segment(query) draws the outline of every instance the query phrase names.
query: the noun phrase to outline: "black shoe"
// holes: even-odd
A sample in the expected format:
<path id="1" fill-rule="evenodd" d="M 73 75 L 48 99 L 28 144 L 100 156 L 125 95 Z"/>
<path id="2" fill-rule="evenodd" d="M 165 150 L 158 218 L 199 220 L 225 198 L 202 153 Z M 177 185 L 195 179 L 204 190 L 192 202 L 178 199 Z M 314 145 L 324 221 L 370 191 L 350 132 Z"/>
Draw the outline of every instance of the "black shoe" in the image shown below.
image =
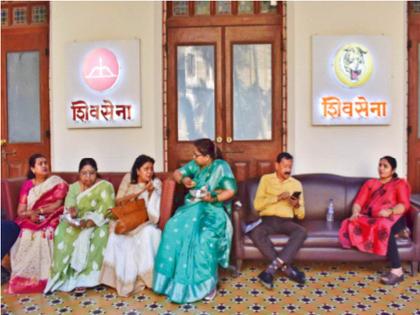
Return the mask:
<path id="1" fill-rule="evenodd" d="M 1 284 L 7 283 L 9 281 L 10 277 L 10 272 L 3 267 L 1 267 Z"/>
<path id="2" fill-rule="evenodd" d="M 273 285 L 273 275 L 265 271 L 262 271 L 258 276 L 258 277 L 260 281 L 267 289 L 272 290 L 274 286 Z"/>
<path id="3" fill-rule="evenodd" d="M 300 284 L 305 284 L 306 281 L 304 272 L 298 270 L 295 266 L 289 265 L 283 270 L 283 273 L 291 280 L 296 282 Z"/>

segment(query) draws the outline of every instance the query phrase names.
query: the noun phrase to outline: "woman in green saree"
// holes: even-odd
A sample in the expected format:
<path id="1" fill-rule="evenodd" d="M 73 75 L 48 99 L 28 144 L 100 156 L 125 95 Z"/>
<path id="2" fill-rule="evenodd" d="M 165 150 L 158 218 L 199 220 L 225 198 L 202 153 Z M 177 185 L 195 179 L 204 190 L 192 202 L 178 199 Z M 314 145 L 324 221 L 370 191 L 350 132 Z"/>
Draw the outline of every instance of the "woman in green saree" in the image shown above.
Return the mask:
<path id="1" fill-rule="evenodd" d="M 172 302 L 179 303 L 195 302 L 204 298 L 209 300 L 215 297 L 218 278 L 217 270 L 219 265 L 225 268 L 228 267 L 232 233 L 232 227 L 229 216 L 231 208 L 230 200 L 234 195 L 237 189 L 235 178 L 227 162 L 217 158 L 217 148 L 210 139 L 199 139 L 194 142 L 194 159 L 174 172 L 174 179 L 190 190 L 185 199 L 185 204 L 177 209 L 176 213 L 166 224 L 155 262 L 153 289 L 156 293 L 167 295 Z"/>
<path id="2" fill-rule="evenodd" d="M 91 158 L 85 158 L 80 161 L 79 168 L 79 180 L 71 185 L 65 201 L 65 213 L 55 232 L 53 259 L 50 276 L 44 292 L 59 290 L 64 291 L 70 291 L 79 287 L 92 287 L 100 284 L 100 273 L 103 260 L 103 253 L 107 244 L 109 232 L 108 219 L 111 215 L 110 209 L 114 206 L 114 188 L 110 182 L 97 178 L 97 165 L 95 160 Z"/>

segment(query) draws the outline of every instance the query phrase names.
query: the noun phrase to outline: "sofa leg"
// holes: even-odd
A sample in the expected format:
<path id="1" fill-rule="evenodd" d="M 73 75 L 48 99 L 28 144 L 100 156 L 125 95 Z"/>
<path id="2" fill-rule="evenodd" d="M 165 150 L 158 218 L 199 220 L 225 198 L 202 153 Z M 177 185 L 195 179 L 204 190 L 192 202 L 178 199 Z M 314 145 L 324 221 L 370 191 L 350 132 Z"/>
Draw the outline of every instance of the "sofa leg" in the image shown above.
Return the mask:
<path id="1" fill-rule="evenodd" d="M 417 261 L 411 261 L 411 276 L 415 276 L 420 266 L 419 267 L 419 262 Z"/>
<path id="2" fill-rule="evenodd" d="M 240 275 L 241 267 L 242 269 L 243 260 L 241 259 L 236 259 L 236 269 L 234 273 L 234 277 L 238 277 Z"/>

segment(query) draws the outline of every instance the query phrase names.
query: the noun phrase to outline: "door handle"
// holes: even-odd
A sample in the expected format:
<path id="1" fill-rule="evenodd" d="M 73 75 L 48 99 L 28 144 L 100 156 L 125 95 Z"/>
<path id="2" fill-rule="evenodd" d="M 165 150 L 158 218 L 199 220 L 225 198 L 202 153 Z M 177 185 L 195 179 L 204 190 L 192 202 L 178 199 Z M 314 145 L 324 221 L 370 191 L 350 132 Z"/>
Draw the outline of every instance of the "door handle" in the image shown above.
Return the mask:
<path id="1" fill-rule="evenodd" d="M 216 139 L 217 144 L 218 143 L 222 143 L 223 142 L 223 138 L 220 136 L 219 135 Z"/>
<path id="2" fill-rule="evenodd" d="M 7 144 L 7 140 L 5 139 L 1 139 L 1 143 L 0 141 L 1 146 L 3 146 Z"/>
<path id="3" fill-rule="evenodd" d="M 227 137 L 226 140 L 227 143 L 232 143 L 233 140 L 232 137 Z"/>

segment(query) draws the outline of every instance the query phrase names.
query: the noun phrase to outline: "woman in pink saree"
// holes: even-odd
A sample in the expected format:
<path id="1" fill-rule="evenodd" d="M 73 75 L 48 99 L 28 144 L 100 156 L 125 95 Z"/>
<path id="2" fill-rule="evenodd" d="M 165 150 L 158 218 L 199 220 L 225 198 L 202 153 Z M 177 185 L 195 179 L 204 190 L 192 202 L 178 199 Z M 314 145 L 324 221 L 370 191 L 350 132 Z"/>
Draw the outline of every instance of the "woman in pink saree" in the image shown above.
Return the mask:
<path id="1" fill-rule="evenodd" d="M 20 235 L 10 251 L 12 272 L 9 284 L 9 293 L 32 293 L 43 292 L 47 282 L 51 265 L 52 257 L 54 231 L 59 222 L 60 216 L 63 211 L 63 202 L 68 190 L 68 185 L 64 180 L 57 176 L 50 176 L 47 159 L 42 154 L 35 154 L 30 157 L 29 162 L 28 180 L 25 181 L 21 189 L 18 206 L 16 223 L 20 226 Z"/>
<path id="2" fill-rule="evenodd" d="M 379 178 L 366 181 L 360 190 L 353 204 L 352 217 L 343 221 L 339 233 L 340 244 L 345 248 L 355 247 L 361 251 L 387 257 L 391 265 L 391 270 L 381 278 L 381 283 L 392 285 L 402 281 L 404 278 L 395 237 L 395 235 L 406 228 L 405 213 L 410 207 L 410 188 L 408 183 L 403 179 L 398 178 L 396 172 L 397 162 L 393 157 L 385 156 L 380 159 L 378 168 Z"/>

